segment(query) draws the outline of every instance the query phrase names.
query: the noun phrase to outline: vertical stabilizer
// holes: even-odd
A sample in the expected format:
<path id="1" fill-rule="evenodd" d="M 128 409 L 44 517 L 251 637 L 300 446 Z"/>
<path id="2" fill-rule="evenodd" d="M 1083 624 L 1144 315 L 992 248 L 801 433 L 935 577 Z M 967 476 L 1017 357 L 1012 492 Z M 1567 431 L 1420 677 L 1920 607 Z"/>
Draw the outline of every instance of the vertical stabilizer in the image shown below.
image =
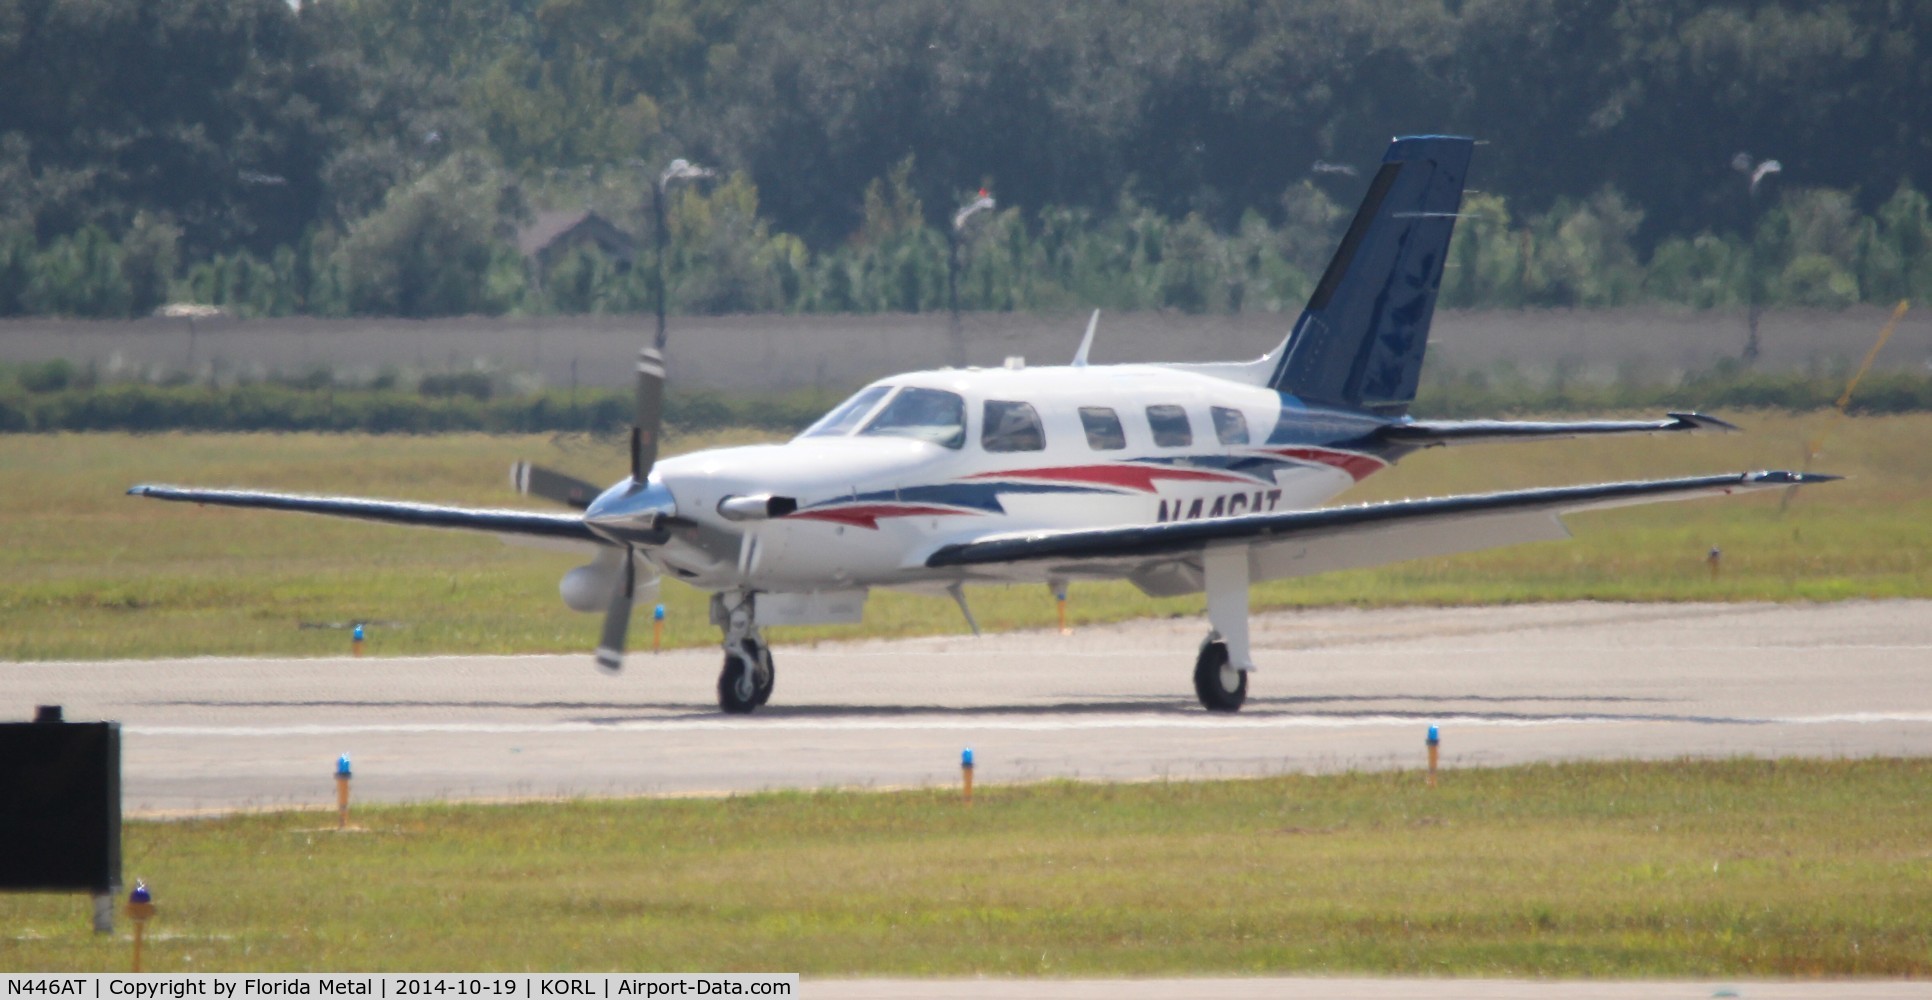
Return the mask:
<path id="1" fill-rule="evenodd" d="M 1313 403 L 1390 415 L 1405 413 L 1415 394 L 1443 269 L 1474 143 L 1460 136 L 1399 137 L 1392 143 L 1354 219 L 1284 347 L 1270 382 L 1273 388 Z"/>

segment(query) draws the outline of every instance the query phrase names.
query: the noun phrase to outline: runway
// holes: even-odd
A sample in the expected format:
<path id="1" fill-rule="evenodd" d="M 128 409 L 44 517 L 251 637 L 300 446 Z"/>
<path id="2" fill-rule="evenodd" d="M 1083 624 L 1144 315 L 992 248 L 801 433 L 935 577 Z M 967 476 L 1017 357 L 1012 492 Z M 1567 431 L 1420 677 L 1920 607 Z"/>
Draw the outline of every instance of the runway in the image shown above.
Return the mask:
<path id="1" fill-rule="evenodd" d="M 599 675 L 588 656 L 185 660 L 0 664 L 0 707 L 23 721 L 37 704 L 62 704 L 69 720 L 117 719 L 124 727 L 124 800 L 130 816 L 332 803 L 335 757 L 352 755 L 356 801 L 733 793 L 777 788 L 897 787 L 956 783 L 961 748 L 974 747 L 980 785 L 1056 778 L 1154 780 L 1421 766 L 1425 727 L 1439 724 L 1446 768 L 1617 757 L 1932 755 L 1932 601 L 1798 605 L 1544 605 L 1477 609 L 1321 610 L 1256 616 L 1256 662 L 1248 704 L 1237 716 L 1211 715 L 1195 704 L 1189 672 L 1204 623 L 1188 619 L 1137 622 L 1076 631 L 795 646 L 774 635 L 779 677 L 772 703 L 751 717 L 722 717 L 715 708 L 716 650 L 633 654 L 622 677 Z"/>

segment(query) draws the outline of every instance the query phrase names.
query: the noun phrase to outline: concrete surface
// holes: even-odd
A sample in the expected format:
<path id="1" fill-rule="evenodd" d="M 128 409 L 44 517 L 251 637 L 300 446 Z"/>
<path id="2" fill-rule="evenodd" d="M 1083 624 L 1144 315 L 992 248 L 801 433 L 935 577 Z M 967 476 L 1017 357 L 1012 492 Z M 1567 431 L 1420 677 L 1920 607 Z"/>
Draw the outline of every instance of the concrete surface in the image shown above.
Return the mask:
<path id="1" fill-rule="evenodd" d="M 632 357 L 653 323 L 649 316 L 581 316 L 577 317 L 330 320 L 312 318 L 77 320 L 32 318 L 0 320 L 0 362 L 30 362 L 62 358 L 116 375 L 304 373 L 320 366 L 367 379 L 385 366 L 431 372 L 485 368 L 531 375 L 550 386 L 629 386 Z M 671 319 L 669 359 L 673 386 L 738 391 L 811 389 L 844 390 L 892 373 L 942 366 L 953 355 L 947 313 L 852 316 L 691 316 Z M 1622 375 L 1664 379 L 1738 355 L 1746 337 L 1743 310 L 1695 311 L 1654 307 L 1596 310 L 1440 311 L 1430 339 L 1431 365 L 1485 369 L 1505 361 L 1530 374 L 1546 374 L 1561 364 L 1575 377 L 1607 382 Z M 1293 313 L 1193 316 L 1171 312 L 1103 313 L 1092 355 L 1094 362 L 1249 360 L 1276 346 L 1296 318 Z M 1890 314 L 1890 307 L 1862 306 L 1844 310 L 1772 310 L 1761 317 L 1761 371 L 1847 368 L 1862 358 Z M 974 365 L 995 365 L 1016 354 L 1035 364 L 1065 364 L 1078 345 L 1089 313 L 1076 309 L 1065 314 L 975 312 L 963 318 L 965 360 Z M 1932 361 L 1932 309 L 1910 311 L 1877 362 L 1877 368 L 1921 370 Z"/>
<path id="2" fill-rule="evenodd" d="M 1186 618 L 1086 628 L 1069 637 L 1045 632 L 788 647 L 779 636 L 774 702 L 751 717 L 722 717 L 715 708 L 716 650 L 633 654 L 623 677 L 599 675 L 589 656 L 267 660 L 235 659 L 0 664 L 0 711 L 24 720 L 38 703 L 64 704 L 68 719 L 117 719 L 124 725 L 125 801 L 130 814 L 332 803 L 335 756 L 353 755 L 356 801 L 717 793 L 831 786 L 890 787 L 956 783 L 959 750 L 974 747 L 980 784 L 1058 778 L 1144 780 L 1420 766 L 1426 725 L 1440 724 L 1445 767 L 1619 757 L 1932 755 L 1932 601 L 1802 605 L 1549 605 L 1478 609 L 1328 610 L 1258 616 L 1254 632 L 1258 663 L 1246 709 L 1234 716 L 1208 714 L 1195 704 L 1189 673 L 1204 623 Z"/>

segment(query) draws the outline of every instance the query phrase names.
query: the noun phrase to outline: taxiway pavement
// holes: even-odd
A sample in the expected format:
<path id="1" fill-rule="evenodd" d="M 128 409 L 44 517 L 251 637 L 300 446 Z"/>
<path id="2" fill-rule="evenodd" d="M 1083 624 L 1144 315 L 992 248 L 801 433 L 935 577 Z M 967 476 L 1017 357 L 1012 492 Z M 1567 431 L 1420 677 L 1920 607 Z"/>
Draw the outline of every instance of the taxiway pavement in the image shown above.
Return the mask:
<path id="1" fill-rule="evenodd" d="M 588 652 L 566 656 L 320 659 L 208 659 L 0 664 L 1 711 L 25 720 L 35 704 L 61 704 L 69 720 L 117 719 L 124 727 L 124 800 L 130 815 L 332 804 L 335 757 L 352 755 L 356 802 L 721 793 L 787 788 L 915 786 L 956 783 L 960 749 L 974 747 L 980 784 L 1056 778 L 1146 780 L 1421 766 L 1426 726 L 1440 725 L 1445 768 L 1550 760 L 1695 756 L 1932 755 L 1932 601 L 1789 605 L 1543 605 L 1471 609 L 1325 610 L 1257 615 L 1254 630 L 1257 663 L 1246 708 L 1236 715 L 1208 714 L 1195 703 L 1189 674 L 1204 623 L 1191 619 L 1144 621 L 1075 631 L 794 646 L 776 636 L 777 684 L 772 703 L 751 717 L 724 717 L 715 709 L 716 649 L 633 654 L 621 677 L 599 675 Z"/>

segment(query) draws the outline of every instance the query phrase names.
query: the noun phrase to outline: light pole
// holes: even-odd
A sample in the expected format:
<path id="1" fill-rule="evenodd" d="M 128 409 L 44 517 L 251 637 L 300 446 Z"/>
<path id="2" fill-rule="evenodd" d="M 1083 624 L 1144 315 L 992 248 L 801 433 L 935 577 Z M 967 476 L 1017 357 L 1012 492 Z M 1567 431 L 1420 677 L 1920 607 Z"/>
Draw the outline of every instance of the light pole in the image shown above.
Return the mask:
<path id="1" fill-rule="evenodd" d="M 951 362 L 955 367 L 963 367 L 966 361 L 963 334 L 957 290 L 958 275 L 961 267 L 959 252 L 961 236 L 970 219 L 980 212 L 995 209 L 995 201 L 987 192 L 985 188 L 981 188 L 974 200 L 956 212 L 948 231 L 948 292 L 950 315 L 949 323 Z"/>
<path id="2" fill-rule="evenodd" d="M 668 243 L 666 221 L 665 197 L 671 182 L 682 180 L 695 180 L 713 176 L 715 172 L 695 165 L 682 158 L 673 160 L 659 176 L 653 186 L 653 205 L 655 247 L 654 294 L 656 309 L 655 347 L 661 353 L 665 348 L 667 340 L 667 307 L 664 274 L 664 262 Z"/>
<path id="3" fill-rule="evenodd" d="M 1753 364 L 1760 354 L 1759 320 L 1760 314 L 1758 261 L 1759 255 L 1757 235 L 1759 211 L 1756 195 L 1761 182 L 1771 175 L 1781 172 L 1782 166 L 1776 159 L 1754 161 L 1748 152 L 1739 152 L 1732 159 L 1731 166 L 1745 178 L 1749 213 L 1746 287 L 1747 299 L 1747 341 L 1742 354 L 1742 361 L 1747 365 Z"/>

